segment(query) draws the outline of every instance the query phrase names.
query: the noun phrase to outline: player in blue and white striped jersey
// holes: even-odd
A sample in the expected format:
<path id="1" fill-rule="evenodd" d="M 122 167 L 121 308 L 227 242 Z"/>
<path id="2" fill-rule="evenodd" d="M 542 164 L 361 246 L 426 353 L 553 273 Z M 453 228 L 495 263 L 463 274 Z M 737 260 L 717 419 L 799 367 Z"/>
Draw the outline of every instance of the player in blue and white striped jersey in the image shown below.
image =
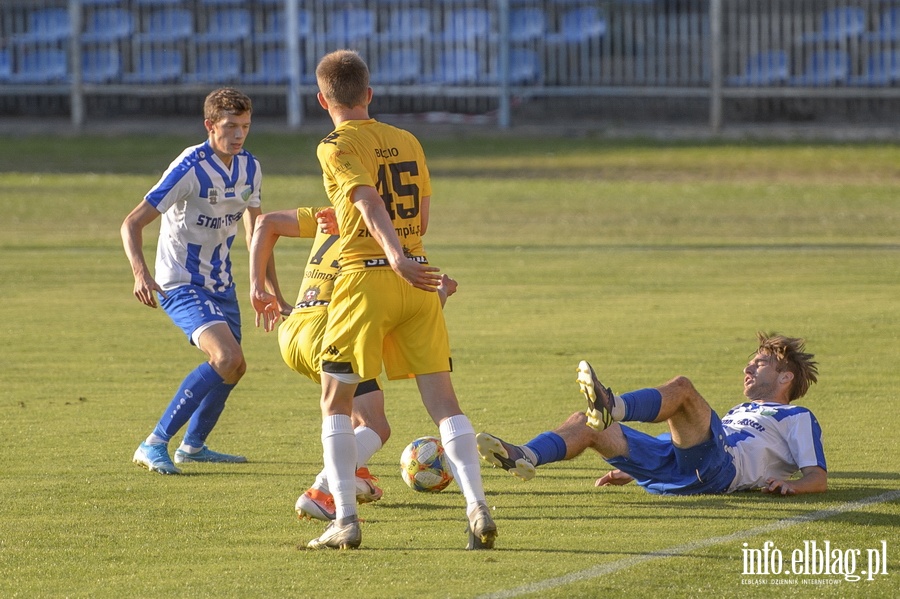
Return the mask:
<path id="1" fill-rule="evenodd" d="M 583 360 L 578 367 L 578 383 L 589 404 L 587 413 L 577 412 L 553 431 L 547 431 L 523 445 L 513 445 L 485 432 L 477 435 L 481 458 L 526 480 L 534 476 L 535 467 L 549 462 L 572 459 L 591 447 L 616 469 L 596 481 L 597 486 L 625 484 L 634 480 L 650 493 L 686 495 L 754 490 L 783 495 L 824 492 L 828 483 L 821 428 L 810 410 L 791 403 L 804 396 L 811 384 L 817 382 L 818 370 L 802 339 L 759 333 L 757 350 L 744 369 L 744 395 L 749 401 L 736 406 L 721 419 L 686 377 L 678 377 L 659 387 L 642 389 L 617 396 L 599 382 L 591 366 Z M 670 428 L 668 433 L 655 438 L 619 423 L 625 421 L 666 422 Z"/>
<path id="2" fill-rule="evenodd" d="M 206 440 L 221 415 L 229 394 L 247 369 L 241 346 L 240 315 L 232 272 L 230 250 L 242 220 L 248 247 L 260 208 L 261 169 L 258 160 L 243 148 L 251 125 L 252 104 L 250 98 L 235 89 L 225 88 L 210 92 L 204 103 L 204 123 L 209 137 L 204 143 L 185 149 L 126 218 L 120 232 L 135 279 L 134 294 L 142 304 L 156 309 L 158 302 L 190 341 L 205 353 L 209 359 L 192 371 L 183 381 L 151 434 L 135 451 L 134 462 L 150 470 L 166 474 L 181 473 L 169 457 L 167 443 L 187 423 L 184 440 L 175 453 L 175 463 L 206 462 L 246 462 L 246 457 L 215 452 L 206 447 Z M 156 253 L 155 276 L 151 274 L 142 250 L 143 229 L 161 215 L 162 219 Z M 267 269 L 274 281 L 274 268 Z"/>

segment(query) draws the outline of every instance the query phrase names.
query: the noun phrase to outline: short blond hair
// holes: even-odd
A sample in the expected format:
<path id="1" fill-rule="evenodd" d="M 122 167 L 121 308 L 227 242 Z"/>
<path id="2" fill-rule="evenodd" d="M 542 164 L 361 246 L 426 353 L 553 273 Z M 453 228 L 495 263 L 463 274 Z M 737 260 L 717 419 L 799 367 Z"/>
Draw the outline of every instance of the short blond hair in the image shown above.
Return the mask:
<path id="1" fill-rule="evenodd" d="M 818 371 L 817 364 L 813 359 L 814 355 L 805 351 L 805 339 L 788 337 L 775 333 L 769 333 L 757 332 L 758 344 L 757 353 L 772 356 L 776 359 L 776 370 L 780 372 L 789 371 L 794 375 L 789 392 L 789 401 L 803 397 L 811 385 L 817 382 Z"/>
<path id="2" fill-rule="evenodd" d="M 233 88 L 221 88 L 211 92 L 206 98 L 204 102 L 204 118 L 214 123 L 217 123 L 228 115 L 241 115 L 245 113 L 252 113 L 252 101 L 248 96 Z"/>
<path id="3" fill-rule="evenodd" d="M 352 108 L 366 104 L 369 81 L 369 70 L 367 64 L 356 51 L 341 49 L 325 55 L 320 61 L 316 69 L 316 79 L 320 91 L 328 103 L 347 108 Z"/>

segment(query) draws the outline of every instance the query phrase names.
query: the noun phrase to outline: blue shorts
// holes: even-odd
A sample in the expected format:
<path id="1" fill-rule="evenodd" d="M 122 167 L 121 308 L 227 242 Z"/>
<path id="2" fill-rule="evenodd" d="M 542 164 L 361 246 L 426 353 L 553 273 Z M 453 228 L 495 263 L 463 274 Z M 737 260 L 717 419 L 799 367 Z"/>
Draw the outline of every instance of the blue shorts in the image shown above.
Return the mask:
<path id="1" fill-rule="evenodd" d="M 629 458 L 617 457 L 606 460 L 613 466 L 632 476 L 638 484 L 650 493 L 678 495 L 714 494 L 726 493 L 736 474 L 732 456 L 725 450 L 725 435 L 720 418 L 712 411 L 710 421 L 711 439 L 690 448 L 676 448 L 666 434 L 663 438 L 653 437 L 625 426 L 620 426 L 628 444 Z"/>
<path id="2" fill-rule="evenodd" d="M 222 293 L 213 293 L 202 287 L 194 285 L 185 285 L 166 292 L 167 298 L 159 296 L 160 304 L 171 319 L 186 335 L 193 345 L 193 334 L 197 329 L 220 322 L 226 322 L 238 343 L 241 341 L 241 318 L 236 293 L 234 286 Z"/>

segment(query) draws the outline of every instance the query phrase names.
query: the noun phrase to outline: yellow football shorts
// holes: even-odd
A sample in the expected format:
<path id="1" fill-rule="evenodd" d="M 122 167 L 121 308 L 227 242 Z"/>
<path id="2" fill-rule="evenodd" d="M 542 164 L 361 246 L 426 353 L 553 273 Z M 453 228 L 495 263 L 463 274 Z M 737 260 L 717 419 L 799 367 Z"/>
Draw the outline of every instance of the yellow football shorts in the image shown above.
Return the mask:
<path id="1" fill-rule="evenodd" d="M 378 377 L 383 365 L 389 379 L 411 378 L 415 375 L 451 371 L 448 334 L 438 293 L 415 289 L 390 269 L 373 270 L 344 273 L 337 278 L 329 309 L 322 354 L 323 370 L 339 373 L 357 373 L 363 380 Z"/>
<path id="2" fill-rule="evenodd" d="M 293 312 L 290 316 L 281 323 L 278 330 L 278 339 L 282 357 L 285 363 L 292 369 L 320 384 L 320 365 L 322 341 L 326 326 L 327 318 L 326 307 L 322 306 Z"/>

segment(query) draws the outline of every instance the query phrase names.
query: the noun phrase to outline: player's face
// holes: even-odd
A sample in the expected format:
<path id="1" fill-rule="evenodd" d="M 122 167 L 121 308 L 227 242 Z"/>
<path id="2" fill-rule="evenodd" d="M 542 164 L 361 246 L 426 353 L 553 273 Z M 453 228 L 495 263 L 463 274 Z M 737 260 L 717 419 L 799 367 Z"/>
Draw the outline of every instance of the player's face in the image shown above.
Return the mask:
<path id="1" fill-rule="evenodd" d="M 744 394 L 749 400 L 771 401 L 776 398 L 779 380 L 781 373 L 777 371 L 775 357 L 762 353 L 757 353 L 749 362 L 744 371 Z"/>
<path id="2" fill-rule="evenodd" d="M 232 156 L 236 155 L 242 151 L 244 143 L 249 132 L 251 121 L 251 113 L 244 113 L 239 115 L 228 114 L 222 119 L 216 122 L 206 120 L 206 125 L 209 132 L 210 145 L 219 157 L 229 164 Z"/>

